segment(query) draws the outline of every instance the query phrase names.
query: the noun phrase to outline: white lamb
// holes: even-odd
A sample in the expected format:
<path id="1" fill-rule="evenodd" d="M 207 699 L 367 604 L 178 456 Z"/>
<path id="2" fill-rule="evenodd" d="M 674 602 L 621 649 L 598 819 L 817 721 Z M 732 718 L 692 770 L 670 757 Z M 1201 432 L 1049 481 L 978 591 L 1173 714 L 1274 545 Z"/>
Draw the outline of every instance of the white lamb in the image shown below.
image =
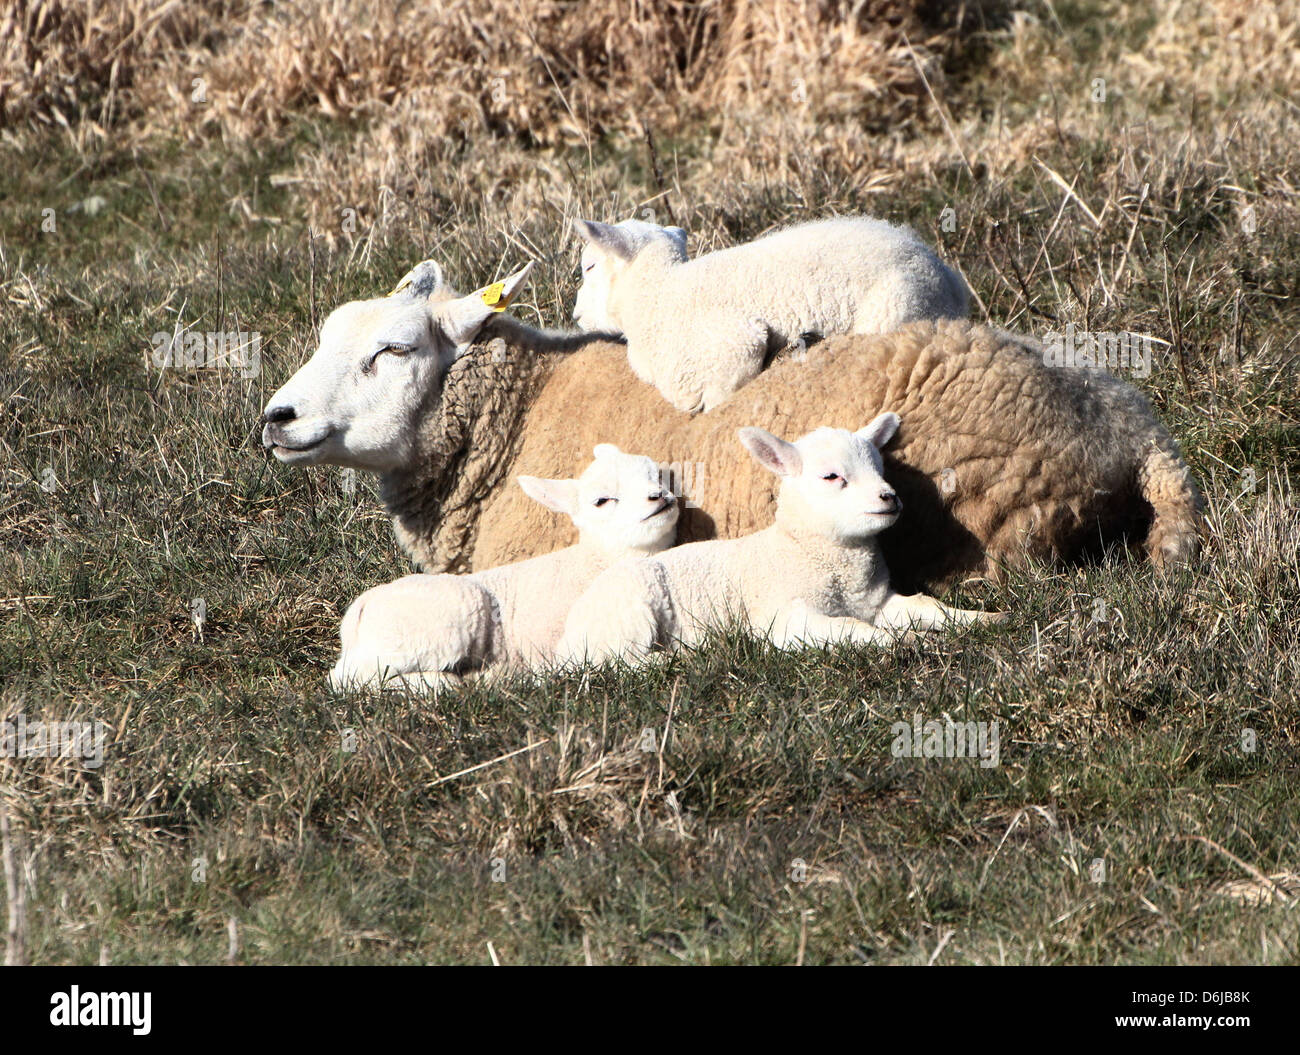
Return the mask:
<path id="1" fill-rule="evenodd" d="M 685 230 L 632 220 L 613 225 L 580 220 L 576 228 L 586 244 L 582 254 L 582 284 L 575 301 L 574 320 L 582 329 L 620 332 L 626 335 L 629 365 L 641 379 L 655 386 L 676 408 L 688 412 L 712 409 L 759 374 L 771 355 L 806 335 L 889 332 L 913 321 L 964 317 L 969 307 L 967 286 L 912 230 L 869 218 L 838 218 L 796 226 L 735 247 L 688 260 Z"/>
<path id="2" fill-rule="evenodd" d="M 774 525 L 739 539 L 690 543 L 655 557 L 620 563 L 598 576 L 570 611 L 556 656 L 564 663 L 610 659 L 643 660 L 652 650 L 699 643 L 707 630 L 737 619 L 781 649 L 842 641 L 887 643 L 904 631 L 1000 620 L 1000 614 L 954 609 L 924 595 L 906 596 L 894 592 L 874 537 L 897 521 L 902 504 L 883 476 L 879 447 L 889 441 L 900 423 L 897 414 L 885 411 L 859 432 L 819 427 L 792 445 L 759 428 L 741 428 L 738 437 L 760 465 L 781 477 Z"/>
<path id="3" fill-rule="evenodd" d="M 554 511 L 568 515 L 579 530 L 579 543 L 546 555 L 468 575 L 412 575 L 366 591 L 352 603 L 341 622 L 341 655 L 329 678 L 335 689 L 405 684 L 420 690 L 457 682 L 461 674 L 493 667 L 540 667 L 552 661 L 569 607 L 598 574 L 618 560 L 657 553 L 673 544 L 679 509 L 676 498 L 661 482 L 660 468 L 651 458 L 626 454 L 608 443 L 594 447 L 595 461 L 575 480 L 553 480 L 521 475 L 517 481 L 529 496 Z"/>

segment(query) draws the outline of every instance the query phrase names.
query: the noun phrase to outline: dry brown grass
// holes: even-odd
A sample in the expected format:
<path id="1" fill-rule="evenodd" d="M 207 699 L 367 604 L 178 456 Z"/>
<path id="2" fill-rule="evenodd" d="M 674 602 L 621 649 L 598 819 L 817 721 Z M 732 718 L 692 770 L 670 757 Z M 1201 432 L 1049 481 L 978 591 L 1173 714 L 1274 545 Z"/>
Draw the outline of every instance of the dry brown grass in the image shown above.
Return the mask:
<path id="1" fill-rule="evenodd" d="M 170 132 L 178 115 L 194 135 L 216 129 L 223 137 L 252 138 L 280 130 L 295 110 L 347 118 L 418 112 L 432 136 L 504 134 L 539 144 L 581 141 L 650 120 L 669 128 L 715 117 L 800 104 L 826 118 L 853 116 L 878 125 L 899 119 L 924 92 L 922 68 L 931 80 L 942 76 L 942 63 L 962 50 L 964 13 L 918 0 L 781 0 L 771 3 L 610 0 L 599 4 L 546 0 L 457 0 L 436 4 L 375 5 L 364 0 L 311 0 L 274 7 L 221 0 L 185 6 L 174 0 L 8 0 L 0 120 L 52 122 L 84 113 L 84 94 L 102 93 L 102 105 L 88 113 L 103 126 L 134 115 Z M 207 81 L 209 102 L 196 112 L 190 85 L 196 76 Z"/>

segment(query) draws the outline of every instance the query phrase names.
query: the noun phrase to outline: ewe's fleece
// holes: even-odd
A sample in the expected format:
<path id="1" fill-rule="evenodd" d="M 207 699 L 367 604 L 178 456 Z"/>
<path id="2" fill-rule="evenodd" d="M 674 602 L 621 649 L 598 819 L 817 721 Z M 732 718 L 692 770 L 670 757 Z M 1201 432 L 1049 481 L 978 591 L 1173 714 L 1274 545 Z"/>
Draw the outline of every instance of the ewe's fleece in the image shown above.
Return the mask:
<path id="1" fill-rule="evenodd" d="M 412 575 L 366 591 L 351 604 L 340 625 L 341 653 L 330 680 L 337 689 L 366 684 L 381 685 L 390 678 L 413 688 L 436 687 L 461 674 L 493 667 L 535 667 L 551 662 L 570 605 L 599 573 L 623 558 L 657 553 L 672 544 L 679 506 L 661 482 L 658 465 L 648 457 L 627 454 L 606 443 L 594 448 L 595 460 L 577 480 L 548 480 L 525 476 L 518 478 L 523 491 L 552 512 L 566 515 L 580 532 L 577 545 L 520 562 L 468 575 Z"/>
<path id="2" fill-rule="evenodd" d="M 908 511 L 880 540 L 894 582 L 905 592 L 941 587 L 967 575 L 997 575 L 1001 565 L 1021 566 L 1028 557 L 1070 560 L 1126 537 L 1142 540 L 1156 564 L 1187 558 L 1198 548 L 1200 493 L 1172 438 L 1137 390 L 1106 373 L 1044 367 L 1038 343 L 961 320 L 918 323 L 889 335 L 833 337 L 812 346 L 803 360 L 778 361 L 718 410 L 694 417 L 675 410 L 632 374 L 621 346 L 602 340 L 569 354 L 540 354 L 516 345 L 504 357 L 489 350 L 492 331 L 448 372 L 440 398 L 432 392 L 406 469 L 386 475 L 381 488 L 399 539 L 415 561 L 427 569 L 487 568 L 549 551 L 572 542 L 572 533 L 506 484 L 510 474 L 561 475 L 599 440 L 654 453 L 659 462 L 680 466 L 691 485 L 677 541 L 738 537 L 772 522 L 776 480 L 753 464 L 733 442 L 736 428 L 756 424 L 778 434 L 798 434 L 822 424 L 852 426 L 890 408 L 905 422 L 885 454 L 885 474 Z"/>
<path id="3" fill-rule="evenodd" d="M 643 660 L 654 650 L 701 643 L 707 631 L 740 620 L 752 631 L 782 648 L 838 642 L 889 643 L 896 632 L 997 621 L 1000 615 L 949 608 L 926 596 L 906 597 L 891 589 L 889 571 L 881 559 L 875 537 L 898 521 L 901 510 L 895 491 L 885 482 L 879 448 L 892 437 L 900 422 L 896 414 L 885 411 L 857 432 L 820 427 L 792 444 L 755 427 L 741 429 L 738 438 L 758 463 L 781 479 L 774 524 L 741 538 L 690 543 L 644 559 L 623 561 L 599 575 L 571 607 L 557 652 L 560 661 Z"/>
<path id="4" fill-rule="evenodd" d="M 712 410 L 759 374 L 771 355 L 807 334 L 886 333 L 913 321 L 965 317 L 969 298 L 964 282 L 911 230 L 871 218 L 851 217 L 817 221 L 782 230 L 755 241 L 687 260 L 684 231 L 633 220 L 614 225 L 579 221 L 577 230 L 587 243 L 582 255 L 583 281 L 575 303 L 574 320 L 584 329 L 624 333 L 629 363 L 638 377 L 654 386 L 680 411 Z"/>

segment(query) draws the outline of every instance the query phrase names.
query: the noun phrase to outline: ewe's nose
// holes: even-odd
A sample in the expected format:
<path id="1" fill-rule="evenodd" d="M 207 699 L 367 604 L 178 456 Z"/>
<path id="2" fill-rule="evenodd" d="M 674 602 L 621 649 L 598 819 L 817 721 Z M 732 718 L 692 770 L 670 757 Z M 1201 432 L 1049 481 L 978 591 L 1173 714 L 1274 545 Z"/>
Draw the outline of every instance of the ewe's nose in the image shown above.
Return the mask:
<path id="1" fill-rule="evenodd" d="M 294 420 L 296 417 L 296 411 L 292 406 L 282 406 L 269 407 L 263 415 L 262 419 L 264 424 L 275 424 Z"/>

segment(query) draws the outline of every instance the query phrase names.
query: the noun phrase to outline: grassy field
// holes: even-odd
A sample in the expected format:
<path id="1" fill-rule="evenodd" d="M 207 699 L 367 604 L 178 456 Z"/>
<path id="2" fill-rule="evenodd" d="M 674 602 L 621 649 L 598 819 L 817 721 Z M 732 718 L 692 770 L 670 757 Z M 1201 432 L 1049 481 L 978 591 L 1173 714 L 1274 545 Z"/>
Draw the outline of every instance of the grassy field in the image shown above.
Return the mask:
<path id="1" fill-rule="evenodd" d="M 0 758 L 10 901 L 24 900 L 25 937 L 9 953 L 36 963 L 1294 963 L 1300 960 L 1300 398 L 1296 364 L 1300 255 L 1298 4 L 1045 2 L 944 6 L 877 1 L 846 22 L 847 5 L 777 2 L 772 22 L 740 5 L 509 4 L 404 5 L 377 15 L 351 0 L 281 6 L 3 0 L 0 23 L 17 27 L 0 54 L 0 716 L 105 722 L 111 734 L 102 768 L 67 758 Z M 976 315 L 1017 330 L 1132 330 L 1166 341 L 1141 386 L 1180 441 L 1207 494 L 1207 548 L 1194 566 L 1163 577 L 1123 554 L 1090 567 L 1037 567 L 961 588 L 954 603 L 1011 610 L 1010 624 L 904 646 L 781 655 L 734 634 L 646 673 L 610 669 L 425 698 L 332 695 L 324 685 L 343 608 L 361 590 L 407 572 L 370 482 L 329 469 L 286 470 L 263 455 L 258 418 L 267 398 L 308 355 L 323 315 L 342 301 L 387 290 L 413 262 L 433 255 L 466 290 L 537 259 L 523 318 L 560 325 L 578 286 L 570 218 L 642 215 L 687 226 L 696 253 L 815 216 L 850 211 L 911 223 L 964 273 L 977 295 Z M 156 369 L 150 337 L 177 328 L 262 334 L 261 371 Z M 894 757 L 892 722 L 997 721 L 1000 762 Z"/>

